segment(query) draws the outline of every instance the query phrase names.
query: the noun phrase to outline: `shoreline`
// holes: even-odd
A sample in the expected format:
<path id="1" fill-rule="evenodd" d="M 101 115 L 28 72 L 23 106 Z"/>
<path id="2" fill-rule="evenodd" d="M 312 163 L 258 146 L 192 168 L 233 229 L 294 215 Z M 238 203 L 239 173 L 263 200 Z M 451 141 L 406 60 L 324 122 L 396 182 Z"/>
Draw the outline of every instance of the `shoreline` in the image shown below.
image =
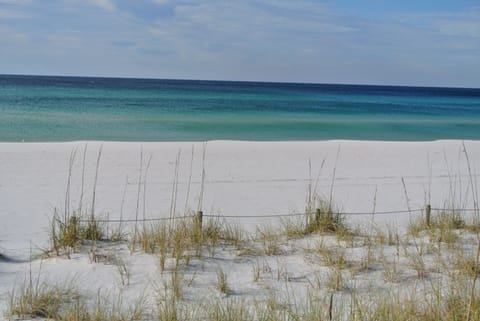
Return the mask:
<path id="1" fill-rule="evenodd" d="M 54 141 L 0 141 L 0 144 L 56 144 L 93 143 L 97 144 L 101 143 L 114 144 L 118 143 L 133 144 L 164 144 L 162 143 L 171 144 L 181 144 L 216 143 L 221 142 L 228 143 L 226 142 L 237 143 L 327 143 L 331 142 L 360 143 L 424 143 L 447 142 L 473 142 L 480 141 L 480 139 L 473 139 L 439 138 L 441 139 L 423 140 L 379 140 L 357 139 L 324 139 L 300 140 L 296 139 L 288 140 L 259 140 L 237 139 L 214 139 L 200 140 L 156 141 L 149 141 L 109 140 L 76 140 Z"/>

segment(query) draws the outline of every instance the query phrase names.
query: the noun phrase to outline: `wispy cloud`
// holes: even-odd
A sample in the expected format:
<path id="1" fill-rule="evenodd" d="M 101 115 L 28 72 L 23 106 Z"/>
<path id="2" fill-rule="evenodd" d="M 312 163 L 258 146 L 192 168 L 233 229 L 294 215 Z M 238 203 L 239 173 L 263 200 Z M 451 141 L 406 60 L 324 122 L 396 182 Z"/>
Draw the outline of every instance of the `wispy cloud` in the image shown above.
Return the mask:
<path id="1" fill-rule="evenodd" d="M 480 86 L 480 44 L 479 37 L 480 9 L 465 6 L 454 12 L 422 9 L 417 11 L 378 13 L 374 16 L 343 11 L 329 2 L 310 0 L 255 0 L 233 1 L 207 0 L 74 0 L 26 1 L 0 0 L 0 41 L 5 49 L 0 50 L 0 69 L 13 73 L 18 66 L 25 66 L 48 73 L 95 74 L 123 76 L 294 81 L 409 84 L 456 84 L 474 83 Z M 23 35 L 24 44 L 20 45 L 21 35 L 16 41 L 9 34 Z M 375 0 L 367 1 L 372 8 Z M 11 55 L 21 50 L 21 55 Z"/>

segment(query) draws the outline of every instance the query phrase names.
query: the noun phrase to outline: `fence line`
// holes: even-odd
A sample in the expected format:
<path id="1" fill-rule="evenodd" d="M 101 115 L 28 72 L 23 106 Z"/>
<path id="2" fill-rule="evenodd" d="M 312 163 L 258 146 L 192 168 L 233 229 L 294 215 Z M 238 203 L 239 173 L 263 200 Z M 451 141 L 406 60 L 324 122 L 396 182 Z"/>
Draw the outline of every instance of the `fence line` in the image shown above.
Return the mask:
<path id="1" fill-rule="evenodd" d="M 440 211 L 447 211 L 445 210 L 456 212 L 475 212 L 480 210 L 480 209 L 457 209 L 441 208 L 431 208 L 431 210 Z"/>
<path id="2" fill-rule="evenodd" d="M 194 216 L 190 215 L 188 216 L 169 217 L 157 218 L 133 219 L 99 219 L 95 218 L 94 220 L 95 222 L 106 223 L 115 223 L 144 222 L 165 221 L 180 219 L 192 218 Z M 90 219 L 80 219 L 82 220 L 78 220 L 78 221 L 83 223 L 87 223 L 93 221 Z"/>
<path id="3" fill-rule="evenodd" d="M 171 221 L 191 218 L 195 218 L 199 213 L 194 213 L 196 214 L 173 217 L 154 218 L 136 219 L 99 219 L 95 218 L 95 222 L 106 223 L 134 223 L 164 221 Z M 279 214 L 253 215 L 226 215 L 202 214 L 201 217 L 214 218 L 272 218 L 293 217 L 304 216 L 310 214 L 315 214 L 315 212 L 310 213 L 304 212 L 299 213 Z M 373 215 L 371 216 L 380 215 L 401 214 L 422 212 L 426 212 L 428 208 L 418 208 L 416 209 L 369 212 L 342 212 L 340 211 L 333 214 L 337 214 L 350 216 Z M 430 208 L 431 211 L 441 211 L 464 212 L 478 212 L 480 209 L 460 209 L 438 208 Z M 87 223 L 91 221 L 90 219 L 81 219 L 79 222 Z"/>
<path id="4" fill-rule="evenodd" d="M 258 215 L 214 215 L 204 214 L 203 217 L 227 218 L 266 218 L 285 217 L 304 216 L 310 214 L 315 214 L 315 212 L 309 213 L 304 212 L 300 213 L 282 214 Z M 376 215 L 395 214 L 399 214 L 413 212 L 420 212 L 426 209 L 413 209 L 415 210 L 390 211 L 368 212 L 336 212 L 333 214 L 347 215 L 351 216 L 358 215 Z"/>

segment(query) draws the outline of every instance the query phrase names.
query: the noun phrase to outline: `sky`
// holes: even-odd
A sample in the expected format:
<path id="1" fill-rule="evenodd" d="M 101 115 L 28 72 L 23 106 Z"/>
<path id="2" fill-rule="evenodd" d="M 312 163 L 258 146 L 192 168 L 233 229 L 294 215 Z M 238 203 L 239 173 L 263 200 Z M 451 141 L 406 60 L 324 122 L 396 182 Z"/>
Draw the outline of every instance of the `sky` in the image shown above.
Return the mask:
<path id="1" fill-rule="evenodd" d="M 329 83 L 480 87 L 480 0 L 261 0 L 4 0 L 0 0 L 0 74 L 62 75 L 188 79 L 267 81 Z"/>

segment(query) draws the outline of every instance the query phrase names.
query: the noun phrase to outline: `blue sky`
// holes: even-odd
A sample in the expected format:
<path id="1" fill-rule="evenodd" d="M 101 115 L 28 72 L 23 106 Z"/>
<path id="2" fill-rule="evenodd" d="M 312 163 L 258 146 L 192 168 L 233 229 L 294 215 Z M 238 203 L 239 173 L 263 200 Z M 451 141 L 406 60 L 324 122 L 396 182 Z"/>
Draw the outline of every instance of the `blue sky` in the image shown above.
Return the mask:
<path id="1" fill-rule="evenodd" d="M 289 0 L 66 0 L 0 0 L 0 73 L 165 78 L 310 82 L 480 87 L 480 1 L 460 0 L 405 0 L 401 1 L 373 0 Z"/>

